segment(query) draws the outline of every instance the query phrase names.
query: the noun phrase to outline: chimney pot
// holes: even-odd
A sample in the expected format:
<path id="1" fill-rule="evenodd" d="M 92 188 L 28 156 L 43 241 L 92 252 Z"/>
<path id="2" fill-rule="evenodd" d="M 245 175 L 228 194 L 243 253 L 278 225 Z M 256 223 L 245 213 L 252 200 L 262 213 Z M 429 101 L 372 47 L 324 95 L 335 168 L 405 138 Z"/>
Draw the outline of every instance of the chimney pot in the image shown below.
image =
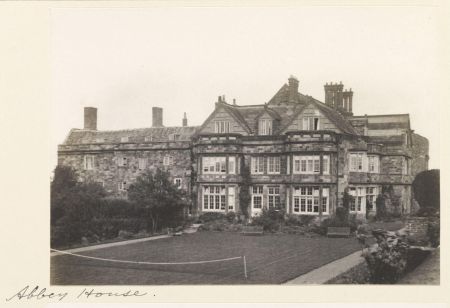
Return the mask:
<path id="1" fill-rule="evenodd" d="M 184 116 L 182 120 L 182 126 L 185 127 L 188 125 L 187 119 L 186 112 L 184 112 Z"/>
<path id="2" fill-rule="evenodd" d="M 93 107 L 85 107 L 84 110 L 84 129 L 87 130 L 97 130 L 97 108 Z"/>
<path id="3" fill-rule="evenodd" d="M 163 108 L 159 107 L 152 107 L 152 127 L 163 127 Z"/>

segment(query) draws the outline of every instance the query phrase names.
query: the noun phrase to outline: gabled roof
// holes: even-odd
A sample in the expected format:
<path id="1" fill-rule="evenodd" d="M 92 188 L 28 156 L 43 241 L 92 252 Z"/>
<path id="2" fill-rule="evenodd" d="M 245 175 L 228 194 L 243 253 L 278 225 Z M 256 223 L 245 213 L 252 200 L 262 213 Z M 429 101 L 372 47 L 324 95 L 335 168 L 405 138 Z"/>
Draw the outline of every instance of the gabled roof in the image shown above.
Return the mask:
<path id="1" fill-rule="evenodd" d="M 129 138 L 128 142 L 141 142 L 152 141 L 157 142 L 174 141 L 170 139 L 170 135 L 178 135 L 177 141 L 189 141 L 198 128 L 195 126 L 187 126 L 183 127 L 160 127 L 144 128 L 123 130 L 99 131 L 94 130 L 72 129 L 63 144 L 75 144 L 98 143 L 120 143 L 123 137 L 127 137 Z M 146 139 L 147 137 L 151 137 L 151 139 Z"/>
<path id="2" fill-rule="evenodd" d="M 277 134 L 281 132 L 292 123 L 307 105 L 312 104 L 340 130 L 344 133 L 358 135 L 356 131 L 347 119 L 337 111 L 317 100 L 309 96 L 298 93 L 293 97 L 290 96 L 288 84 L 284 84 L 270 100 L 267 104 L 253 105 L 232 105 L 222 102 L 218 104 L 226 109 L 243 127 L 247 127 L 250 133 L 256 133 L 257 129 L 257 122 L 259 117 L 265 112 L 269 113 L 273 118 L 279 120 L 279 130 L 273 133 Z"/>

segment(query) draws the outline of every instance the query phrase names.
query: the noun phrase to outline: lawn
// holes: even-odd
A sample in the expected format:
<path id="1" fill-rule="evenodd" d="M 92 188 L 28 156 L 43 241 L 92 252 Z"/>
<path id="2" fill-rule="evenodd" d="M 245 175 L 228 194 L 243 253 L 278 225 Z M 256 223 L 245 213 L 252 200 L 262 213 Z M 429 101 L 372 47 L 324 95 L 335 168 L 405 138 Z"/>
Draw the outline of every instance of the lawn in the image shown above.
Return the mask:
<path id="1" fill-rule="evenodd" d="M 332 261 L 350 254 L 361 248 L 354 238 L 344 238 L 308 237 L 290 234 L 268 234 L 261 236 L 244 236 L 237 233 L 219 232 L 198 232 L 180 236 L 83 252 L 82 255 L 120 260 L 127 260 L 149 262 L 179 262 L 220 259 L 246 255 L 248 278 L 245 279 L 242 259 L 216 263 L 185 265 L 150 265 L 117 263 L 79 258 L 74 256 L 62 255 L 51 257 L 51 284 L 56 285 L 158 285 L 175 284 L 179 285 L 200 284 L 280 284 Z"/>

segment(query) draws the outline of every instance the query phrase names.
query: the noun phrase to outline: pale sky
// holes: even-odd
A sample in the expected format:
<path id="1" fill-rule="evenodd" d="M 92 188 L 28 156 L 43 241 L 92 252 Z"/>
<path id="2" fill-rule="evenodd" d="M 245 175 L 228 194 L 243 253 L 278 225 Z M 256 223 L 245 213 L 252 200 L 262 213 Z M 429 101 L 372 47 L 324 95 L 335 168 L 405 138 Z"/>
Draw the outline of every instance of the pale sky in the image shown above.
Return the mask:
<path id="1" fill-rule="evenodd" d="M 235 97 L 238 104 L 260 104 L 268 101 L 292 74 L 300 80 L 299 91 L 324 101 L 323 85 L 327 82 L 343 82 L 345 87 L 354 90 L 353 106 L 355 115 L 409 113 L 413 130 L 430 140 L 430 168 L 439 168 L 439 144 L 438 61 L 437 19 L 435 7 L 401 7 L 356 7 L 204 8 L 106 9 L 52 9 L 51 46 L 52 72 L 52 143 L 55 149 L 53 160 L 56 166 L 56 145 L 62 143 L 71 128 L 83 128 L 83 106 L 98 107 L 98 129 L 103 130 L 150 127 L 152 106 L 164 107 L 164 126 L 181 126 L 182 112 L 187 112 L 189 125 L 200 125 L 214 109 L 214 103 L 219 95 L 225 95 L 229 103 Z"/>

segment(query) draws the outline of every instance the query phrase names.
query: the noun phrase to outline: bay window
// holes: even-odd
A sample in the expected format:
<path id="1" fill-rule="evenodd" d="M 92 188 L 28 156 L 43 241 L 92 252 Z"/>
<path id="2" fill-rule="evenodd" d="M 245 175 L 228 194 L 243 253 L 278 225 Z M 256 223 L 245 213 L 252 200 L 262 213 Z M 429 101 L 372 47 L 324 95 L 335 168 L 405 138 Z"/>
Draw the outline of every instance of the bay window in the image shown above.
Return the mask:
<path id="1" fill-rule="evenodd" d="M 225 211 L 225 200 L 226 202 L 225 186 L 216 186 L 212 185 L 210 186 L 203 186 L 203 210 L 208 211 Z"/>
<path id="2" fill-rule="evenodd" d="M 222 174 L 226 173 L 226 157 L 215 157 L 211 156 L 213 157 L 202 157 L 202 165 L 203 173 L 206 174 Z"/>

